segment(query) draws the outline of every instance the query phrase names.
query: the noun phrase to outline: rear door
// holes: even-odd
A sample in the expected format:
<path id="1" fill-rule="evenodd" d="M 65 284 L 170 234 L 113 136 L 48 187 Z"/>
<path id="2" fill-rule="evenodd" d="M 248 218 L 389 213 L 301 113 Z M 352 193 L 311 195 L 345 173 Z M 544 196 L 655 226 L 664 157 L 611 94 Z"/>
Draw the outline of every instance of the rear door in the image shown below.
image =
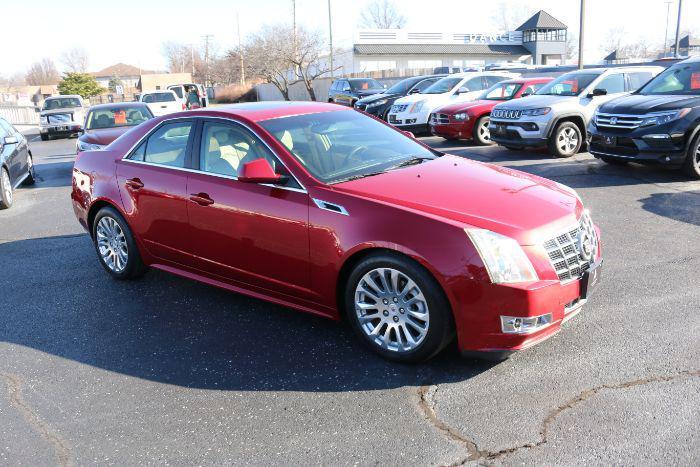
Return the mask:
<path id="1" fill-rule="evenodd" d="M 186 233 L 189 227 L 187 215 L 187 169 L 190 165 L 192 143 L 195 121 L 191 119 L 176 119 L 164 122 L 157 127 L 123 159 L 117 162 L 117 177 L 121 198 L 131 226 L 139 235 L 149 253 L 165 260 L 180 262 L 187 262 L 190 257 L 188 252 L 190 245 L 189 237 Z"/>

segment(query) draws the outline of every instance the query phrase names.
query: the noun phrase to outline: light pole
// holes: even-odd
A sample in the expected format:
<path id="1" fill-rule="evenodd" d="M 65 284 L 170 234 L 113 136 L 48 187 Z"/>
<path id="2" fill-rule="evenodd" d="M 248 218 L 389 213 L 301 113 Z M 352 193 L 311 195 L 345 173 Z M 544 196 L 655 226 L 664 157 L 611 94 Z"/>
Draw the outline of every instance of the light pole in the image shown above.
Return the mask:
<path id="1" fill-rule="evenodd" d="M 668 44 L 668 25 L 670 10 L 671 1 L 666 1 L 665 3 L 667 6 L 667 14 L 666 21 L 665 36 L 663 48 L 663 55 L 665 58 Z"/>
<path id="2" fill-rule="evenodd" d="M 580 21 L 579 40 L 578 63 L 578 68 L 583 70 L 583 61 L 584 39 L 584 34 L 585 12 L 585 0 L 580 0 Z"/>
<path id="3" fill-rule="evenodd" d="M 333 49 L 332 26 L 332 21 L 331 4 L 331 0 L 328 0 L 328 11 L 329 33 L 330 53 L 329 57 L 330 69 L 331 78 L 335 77 L 334 76 L 333 53 Z"/>
<path id="4" fill-rule="evenodd" d="M 681 19 L 682 4 L 682 0 L 679 0 L 678 7 L 678 12 L 676 29 L 675 42 L 675 56 L 676 58 L 680 57 L 679 44 L 680 25 Z"/>

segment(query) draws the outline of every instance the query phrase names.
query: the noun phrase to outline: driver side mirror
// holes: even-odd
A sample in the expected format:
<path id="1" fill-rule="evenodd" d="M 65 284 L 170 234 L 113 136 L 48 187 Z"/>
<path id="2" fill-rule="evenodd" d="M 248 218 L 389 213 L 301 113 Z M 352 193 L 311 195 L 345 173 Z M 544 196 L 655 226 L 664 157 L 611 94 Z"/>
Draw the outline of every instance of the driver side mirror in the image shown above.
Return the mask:
<path id="1" fill-rule="evenodd" d="M 596 88 L 587 96 L 592 97 L 607 95 L 607 90 L 598 88 Z"/>
<path id="2" fill-rule="evenodd" d="M 237 177 L 238 181 L 246 183 L 258 183 L 281 184 L 287 180 L 287 177 L 276 173 L 267 159 L 259 158 L 244 164 Z"/>
<path id="3" fill-rule="evenodd" d="M 3 144 L 6 145 L 18 144 L 19 141 L 17 137 L 15 136 L 5 136 L 3 140 Z"/>
<path id="4" fill-rule="evenodd" d="M 37 113 L 41 112 L 41 108 L 39 107 L 34 107 L 34 111 Z"/>
<path id="5" fill-rule="evenodd" d="M 463 86 L 458 89 L 457 94 L 461 94 L 470 92 L 470 89 L 468 87 L 464 86 Z"/>
<path id="6" fill-rule="evenodd" d="M 420 89 L 416 88 L 409 90 L 409 94 L 415 94 L 420 93 Z"/>
<path id="7" fill-rule="evenodd" d="M 526 96 L 532 95 L 532 92 L 526 91 L 521 94 L 521 98 L 528 97 Z"/>

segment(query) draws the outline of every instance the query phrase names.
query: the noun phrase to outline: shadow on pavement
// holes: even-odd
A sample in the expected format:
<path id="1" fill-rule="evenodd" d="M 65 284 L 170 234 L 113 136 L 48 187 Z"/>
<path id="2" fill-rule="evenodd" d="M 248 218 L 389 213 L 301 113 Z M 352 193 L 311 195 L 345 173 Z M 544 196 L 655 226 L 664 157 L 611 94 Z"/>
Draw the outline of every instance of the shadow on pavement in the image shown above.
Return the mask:
<path id="1" fill-rule="evenodd" d="M 387 362 L 366 350 L 345 325 L 153 270 L 138 281 L 113 281 L 99 265 L 88 235 L 77 235 L 0 243 L 0 254 L 4 269 L 13 273 L 0 276 L 0 290 L 4 291 L 0 301 L 0 339 L 112 372 L 159 382 L 195 388 L 254 391 L 358 391 L 463 381 L 491 368 L 495 364 L 461 359 L 454 351 L 446 351 L 427 364 L 412 366 Z"/>
<path id="2" fill-rule="evenodd" d="M 690 191 L 688 192 L 660 193 L 653 193 L 647 198 L 640 200 L 642 204 L 643 209 L 658 215 L 697 226 L 700 226 L 700 191 Z"/>
<path id="3" fill-rule="evenodd" d="M 37 179 L 35 185 L 25 187 L 26 189 L 71 186 L 72 182 L 72 171 L 74 162 L 71 159 L 70 161 L 60 162 L 36 163 L 35 168 Z M 61 159 L 64 159 L 71 156 L 62 156 Z"/>

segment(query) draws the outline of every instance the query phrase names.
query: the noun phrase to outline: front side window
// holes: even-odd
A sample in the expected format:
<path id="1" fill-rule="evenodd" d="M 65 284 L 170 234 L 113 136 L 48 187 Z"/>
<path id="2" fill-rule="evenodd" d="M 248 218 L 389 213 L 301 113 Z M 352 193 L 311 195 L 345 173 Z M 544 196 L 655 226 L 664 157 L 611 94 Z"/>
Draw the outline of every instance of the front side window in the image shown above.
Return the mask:
<path id="1" fill-rule="evenodd" d="M 426 89 L 422 94 L 439 94 L 446 93 L 451 91 L 461 82 L 463 78 L 457 77 L 446 77 L 437 81 Z"/>
<path id="2" fill-rule="evenodd" d="M 400 81 L 396 83 L 387 89 L 386 94 L 406 94 L 408 91 L 417 81 L 413 78 L 409 78 Z"/>
<path id="3" fill-rule="evenodd" d="M 460 87 L 467 88 L 468 92 L 475 91 L 476 91 L 484 89 L 483 81 L 482 77 L 476 77 L 469 80 L 464 84 Z"/>
<path id="4" fill-rule="evenodd" d="M 519 83 L 507 83 L 501 84 L 499 83 L 485 91 L 478 99 L 493 100 L 508 100 L 512 98 L 518 91 L 523 85 Z"/>
<path id="5" fill-rule="evenodd" d="M 640 89 L 638 93 L 642 95 L 700 95 L 700 62 L 695 62 L 686 64 L 680 63 L 669 68 L 655 77 Z"/>
<path id="6" fill-rule="evenodd" d="M 427 79 L 420 82 L 415 86 L 412 89 L 412 91 L 416 90 L 420 93 L 421 93 L 426 89 L 436 82 L 438 78 L 430 78 L 432 79 Z"/>
<path id="7" fill-rule="evenodd" d="M 506 77 L 502 76 L 486 76 L 485 79 L 488 86 L 489 87 L 506 80 Z"/>
<path id="8" fill-rule="evenodd" d="M 593 82 L 600 74 L 598 73 L 572 72 L 560 76 L 542 87 L 536 94 L 540 95 L 577 96 Z"/>
<path id="9" fill-rule="evenodd" d="M 187 146 L 193 123 L 186 120 L 186 122 L 178 122 L 168 123 L 161 126 L 156 130 L 130 155 L 129 159 L 160 165 L 183 168 L 185 164 Z"/>
<path id="10" fill-rule="evenodd" d="M 312 176 L 325 183 L 335 183 L 384 171 L 398 169 L 403 163 L 436 157 L 430 150 L 398 131 L 358 112 L 350 111 L 334 111 L 272 119 L 260 122 L 261 126 L 283 145 Z"/>
<path id="11" fill-rule="evenodd" d="M 361 90 L 368 90 L 383 89 L 383 86 L 377 81 L 373 79 L 369 78 L 370 79 L 354 79 L 350 81 L 350 85 L 352 90 L 356 91 Z"/>
<path id="12" fill-rule="evenodd" d="M 111 108 L 102 108 L 92 109 L 88 114 L 86 121 L 86 130 L 92 130 L 130 126 L 134 126 L 154 117 L 146 106 L 138 105 L 140 106 L 123 106 Z"/>
<path id="13" fill-rule="evenodd" d="M 594 87 L 598 89 L 603 89 L 607 91 L 607 94 L 621 93 L 625 91 L 624 75 L 621 73 L 615 73 L 617 74 L 612 74 L 606 77 L 599 83 Z"/>
<path id="14" fill-rule="evenodd" d="M 244 164 L 262 158 L 266 159 L 277 173 L 286 175 L 286 169 L 260 140 L 248 130 L 239 125 L 216 122 L 207 122 L 203 125 L 200 153 L 200 170 L 205 172 L 234 177 L 238 175 Z"/>

